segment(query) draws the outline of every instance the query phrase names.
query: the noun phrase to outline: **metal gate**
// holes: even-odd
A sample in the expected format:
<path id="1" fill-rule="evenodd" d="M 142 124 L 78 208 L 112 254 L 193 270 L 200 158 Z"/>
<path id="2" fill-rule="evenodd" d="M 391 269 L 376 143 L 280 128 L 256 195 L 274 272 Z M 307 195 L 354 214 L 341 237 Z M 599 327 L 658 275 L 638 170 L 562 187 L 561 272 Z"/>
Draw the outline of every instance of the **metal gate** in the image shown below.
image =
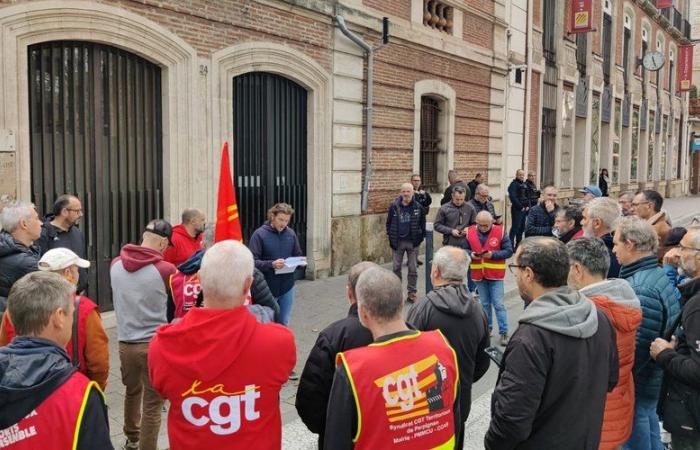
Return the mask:
<path id="1" fill-rule="evenodd" d="M 438 158 L 440 151 L 439 147 L 440 139 L 438 133 L 438 121 L 440 110 L 440 103 L 435 99 L 424 95 L 421 99 L 420 147 L 420 173 L 423 185 L 429 192 L 439 190 L 438 179 Z"/>
<path id="2" fill-rule="evenodd" d="M 234 117 L 233 142 L 233 170 L 244 241 L 248 241 L 253 232 L 267 219 L 266 212 L 275 203 L 286 202 L 296 210 L 289 225 L 297 233 L 302 251 L 306 252 L 307 219 L 307 91 L 294 82 L 281 76 L 263 72 L 252 72 L 233 78 L 233 113 Z"/>
<path id="3" fill-rule="evenodd" d="M 30 46 L 28 50 L 29 66 L 29 94 L 32 198 L 40 213 L 49 212 L 56 197 L 64 193 L 72 193 L 81 199 L 84 211 L 81 227 L 86 237 L 87 255 L 92 263 L 89 275 L 89 296 L 99 303 L 102 310 L 112 309 L 109 269 L 111 259 L 117 255 L 122 244 L 139 242 L 145 223 L 163 214 L 162 183 L 161 75 L 159 67 L 135 55 L 109 46 L 86 42 L 55 41 Z"/>

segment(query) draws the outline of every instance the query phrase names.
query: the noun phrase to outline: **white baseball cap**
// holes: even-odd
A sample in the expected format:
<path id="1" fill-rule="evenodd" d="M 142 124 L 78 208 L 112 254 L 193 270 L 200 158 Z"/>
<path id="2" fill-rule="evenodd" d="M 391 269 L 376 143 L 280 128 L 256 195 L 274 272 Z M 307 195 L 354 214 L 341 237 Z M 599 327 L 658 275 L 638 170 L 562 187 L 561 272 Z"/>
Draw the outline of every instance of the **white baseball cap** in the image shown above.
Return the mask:
<path id="1" fill-rule="evenodd" d="M 53 248 L 55 249 L 48 250 L 41 258 L 38 264 L 39 270 L 46 271 L 55 271 L 62 270 L 75 265 L 81 268 L 90 268 L 90 262 L 77 256 L 74 252 L 66 248 Z"/>

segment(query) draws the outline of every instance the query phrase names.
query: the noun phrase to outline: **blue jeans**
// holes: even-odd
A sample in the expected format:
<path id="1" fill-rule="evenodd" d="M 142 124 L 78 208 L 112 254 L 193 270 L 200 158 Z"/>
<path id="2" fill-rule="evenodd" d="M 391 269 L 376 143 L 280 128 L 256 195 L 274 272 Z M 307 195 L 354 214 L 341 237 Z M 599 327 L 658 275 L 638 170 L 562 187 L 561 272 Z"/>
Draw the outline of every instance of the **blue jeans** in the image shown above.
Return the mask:
<path id="1" fill-rule="evenodd" d="M 280 307 L 280 323 L 286 326 L 288 326 L 291 314 L 294 298 L 294 286 L 290 290 L 276 298 L 277 301 Z"/>
<path id="2" fill-rule="evenodd" d="M 634 419 L 632 433 L 629 439 L 625 444 L 623 448 L 626 450 L 663 450 L 665 446 L 661 443 L 660 432 L 659 419 L 656 411 L 657 407 L 657 401 L 643 398 L 637 398 L 635 404 Z"/>
<path id="3" fill-rule="evenodd" d="M 492 330 L 492 306 L 495 311 L 498 324 L 499 334 L 503 335 L 508 333 L 507 311 L 503 303 L 504 291 L 504 284 L 503 280 L 488 280 L 482 279 L 481 281 L 477 281 L 476 284 L 479 295 L 480 301 L 486 313 L 489 330 Z"/>
<path id="4" fill-rule="evenodd" d="M 473 292 L 476 291 L 477 287 L 476 283 L 473 280 L 471 276 L 471 271 L 472 270 L 468 269 L 467 276 L 467 285 L 469 292 Z"/>

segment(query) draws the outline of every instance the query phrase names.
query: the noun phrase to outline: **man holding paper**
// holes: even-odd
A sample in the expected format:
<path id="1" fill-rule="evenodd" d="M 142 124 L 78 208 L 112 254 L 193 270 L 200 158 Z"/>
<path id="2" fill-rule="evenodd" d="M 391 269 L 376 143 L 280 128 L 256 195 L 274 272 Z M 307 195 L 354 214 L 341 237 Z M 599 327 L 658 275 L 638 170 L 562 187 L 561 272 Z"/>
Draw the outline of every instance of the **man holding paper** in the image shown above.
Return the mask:
<path id="1" fill-rule="evenodd" d="M 255 259 L 255 265 L 264 275 L 270 289 L 280 307 L 280 323 L 288 326 L 294 298 L 294 274 L 296 267 L 306 265 L 296 233 L 287 226 L 295 210 L 285 203 L 277 203 L 268 212 L 268 220 L 254 232 L 248 245 Z"/>

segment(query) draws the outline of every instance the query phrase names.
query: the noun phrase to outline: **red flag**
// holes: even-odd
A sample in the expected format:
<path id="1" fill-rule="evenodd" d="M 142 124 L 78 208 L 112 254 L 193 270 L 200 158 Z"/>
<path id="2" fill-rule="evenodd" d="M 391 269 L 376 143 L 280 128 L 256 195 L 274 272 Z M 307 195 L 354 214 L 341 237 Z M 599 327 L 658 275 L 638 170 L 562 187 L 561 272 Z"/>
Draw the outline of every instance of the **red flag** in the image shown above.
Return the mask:
<path id="1" fill-rule="evenodd" d="M 592 31 L 593 24 L 592 17 L 592 0 L 571 0 L 571 6 L 570 13 L 571 11 L 569 33 L 582 33 Z"/>
<path id="2" fill-rule="evenodd" d="M 693 62 L 693 58 L 694 44 L 682 45 L 679 48 L 679 63 L 677 67 L 677 80 L 678 90 L 682 92 L 690 90 L 692 82 Z"/>
<path id="3" fill-rule="evenodd" d="M 228 150 L 228 143 L 224 142 L 222 150 L 217 207 L 217 217 L 215 231 L 215 242 L 231 239 L 235 240 L 242 241 L 242 234 L 235 191 L 232 180 L 230 169 Z"/>

